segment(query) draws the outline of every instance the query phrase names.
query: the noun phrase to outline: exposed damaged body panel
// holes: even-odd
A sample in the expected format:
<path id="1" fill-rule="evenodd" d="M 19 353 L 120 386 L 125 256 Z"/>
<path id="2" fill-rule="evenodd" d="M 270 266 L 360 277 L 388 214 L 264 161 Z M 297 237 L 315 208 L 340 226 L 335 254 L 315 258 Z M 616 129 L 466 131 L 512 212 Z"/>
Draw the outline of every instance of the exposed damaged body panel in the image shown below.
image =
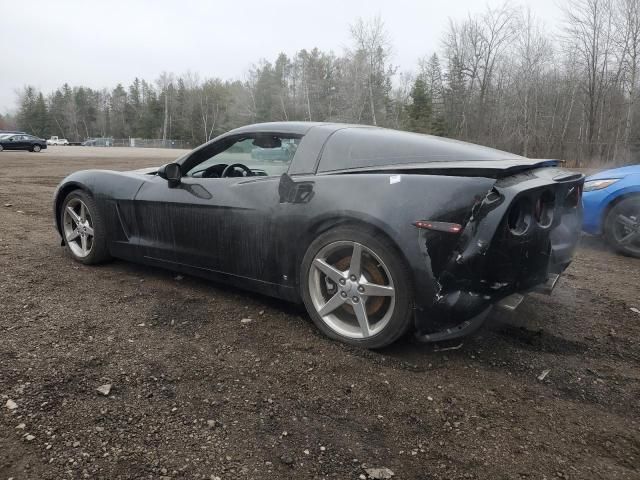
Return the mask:
<path id="1" fill-rule="evenodd" d="M 315 240 L 340 227 L 354 227 L 393 246 L 399 260 L 410 269 L 414 327 L 421 340 L 432 341 L 461 335 L 479 326 L 491 306 L 516 293 L 523 293 L 544 285 L 568 266 L 577 242 L 581 217 L 582 175 L 558 168 L 558 161 L 528 159 L 500 151 L 449 140 L 370 127 L 320 123 L 286 122 L 249 126 L 229 132 L 177 160 L 179 180 L 168 178 L 166 167 L 129 172 L 83 171 L 71 175 L 59 185 L 54 205 L 56 223 L 65 243 L 61 210 L 66 195 L 77 188 L 88 192 L 94 199 L 104 219 L 109 252 L 113 256 L 209 278 L 293 301 L 301 301 L 308 272 L 301 268 Z M 222 160 L 228 151 L 249 161 L 253 158 L 277 158 L 252 166 Z M 330 293 L 335 286 L 329 278 L 325 286 Z M 251 140 L 250 148 L 240 148 Z"/>

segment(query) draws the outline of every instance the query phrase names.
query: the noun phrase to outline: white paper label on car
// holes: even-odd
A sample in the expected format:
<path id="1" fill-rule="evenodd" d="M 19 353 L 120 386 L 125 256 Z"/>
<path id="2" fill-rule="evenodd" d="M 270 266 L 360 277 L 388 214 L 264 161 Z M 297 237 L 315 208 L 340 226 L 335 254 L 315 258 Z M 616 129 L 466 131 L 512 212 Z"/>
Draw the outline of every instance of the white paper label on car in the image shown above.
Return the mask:
<path id="1" fill-rule="evenodd" d="M 401 182 L 401 175 L 391 175 L 389 179 L 390 184 L 393 184 Z"/>

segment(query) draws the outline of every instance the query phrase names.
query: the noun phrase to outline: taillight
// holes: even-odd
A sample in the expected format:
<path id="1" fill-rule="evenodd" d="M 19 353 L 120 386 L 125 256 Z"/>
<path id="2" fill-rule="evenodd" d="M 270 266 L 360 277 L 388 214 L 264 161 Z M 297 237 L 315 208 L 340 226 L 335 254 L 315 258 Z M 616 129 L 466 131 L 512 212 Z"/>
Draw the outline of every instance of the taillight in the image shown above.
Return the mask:
<path id="1" fill-rule="evenodd" d="M 420 220 L 413 223 L 413 225 L 420 229 L 425 229 L 449 233 L 458 233 L 462 230 L 462 226 L 456 223 L 433 221 L 424 220 Z"/>
<path id="2" fill-rule="evenodd" d="M 582 195 L 583 185 L 573 185 L 569 190 L 565 199 L 565 206 L 572 208 L 578 206 L 581 200 Z"/>

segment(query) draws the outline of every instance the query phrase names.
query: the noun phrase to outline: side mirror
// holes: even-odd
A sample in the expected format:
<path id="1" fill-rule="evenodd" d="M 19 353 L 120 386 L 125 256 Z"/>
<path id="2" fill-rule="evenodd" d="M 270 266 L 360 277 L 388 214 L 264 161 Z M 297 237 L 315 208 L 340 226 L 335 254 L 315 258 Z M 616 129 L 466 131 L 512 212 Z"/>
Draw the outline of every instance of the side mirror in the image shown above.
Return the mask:
<path id="1" fill-rule="evenodd" d="M 170 163 L 163 166 L 158 170 L 157 174 L 162 178 L 167 179 L 169 188 L 174 188 L 180 184 L 181 179 L 182 175 L 181 174 L 180 165 L 176 163 Z"/>

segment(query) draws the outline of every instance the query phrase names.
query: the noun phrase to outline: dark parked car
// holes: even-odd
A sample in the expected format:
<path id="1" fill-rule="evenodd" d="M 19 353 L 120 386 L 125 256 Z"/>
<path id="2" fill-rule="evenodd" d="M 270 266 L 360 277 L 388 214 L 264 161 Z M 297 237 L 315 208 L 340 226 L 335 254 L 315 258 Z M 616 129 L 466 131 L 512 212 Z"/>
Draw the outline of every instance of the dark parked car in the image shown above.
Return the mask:
<path id="1" fill-rule="evenodd" d="M 33 152 L 39 152 L 43 149 L 47 148 L 46 140 L 27 134 L 7 134 L 5 135 L 0 135 L 0 151 L 5 150 L 27 150 Z"/>
<path id="2" fill-rule="evenodd" d="M 559 275 L 569 264 L 580 233 L 583 176 L 557 167 L 557 161 L 529 159 L 493 149 L 441 138 L 364 126 L 299 122 L 250 125 L 225 134 L 160 168 L 123 172 L 90 170 L 76 172 L 65 179 L 55 192 L 54 213 L 59 233 L 72 257 L 88 265 L 116 257 L 200 276 L 304 304 L 319 329 L 332 338 L 374 349 L 391 343 L 412 329 L 421 341 L 435 341 L 463 335 L 477 328 L 495 303 L 515 308 L 526 291 L 551 291 Z M 295 154 L 289 162 L 260 161 L 251 157 L 252 148 L 277 149 L 293 142 Z"/>

